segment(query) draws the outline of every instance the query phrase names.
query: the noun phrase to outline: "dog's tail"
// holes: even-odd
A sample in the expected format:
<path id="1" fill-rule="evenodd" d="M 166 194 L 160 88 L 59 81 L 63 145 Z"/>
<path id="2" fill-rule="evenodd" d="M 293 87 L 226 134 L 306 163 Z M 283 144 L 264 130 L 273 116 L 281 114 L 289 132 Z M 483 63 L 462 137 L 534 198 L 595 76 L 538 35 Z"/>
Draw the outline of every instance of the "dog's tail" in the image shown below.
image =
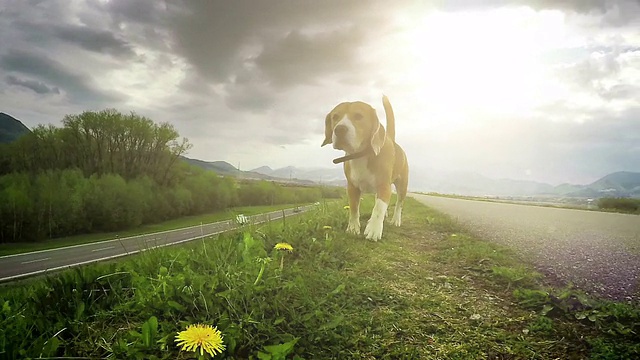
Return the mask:
<path id="1" fill-rule="evenodd" d="M 393 141 L 395 142 L 395 119 L 393 110 L 391 105 L 387 96 L 383 95 L 382 101 L 385 110 L 387 127 L 386 128 L 387 136 Z"/>

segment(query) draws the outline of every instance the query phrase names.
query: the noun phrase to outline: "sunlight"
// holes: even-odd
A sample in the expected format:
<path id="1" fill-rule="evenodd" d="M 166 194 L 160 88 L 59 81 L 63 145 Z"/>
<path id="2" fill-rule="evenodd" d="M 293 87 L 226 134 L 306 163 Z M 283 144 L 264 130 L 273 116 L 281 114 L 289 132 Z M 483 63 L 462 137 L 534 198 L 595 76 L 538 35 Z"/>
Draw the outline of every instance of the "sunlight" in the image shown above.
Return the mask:
<path id="1" fill-rule="evenodd" d="M 536 12 L 527 8 L 518 8 L 479 12 L 433 13 L 415 21 L 405 33 L 405 40 L 413 61 L 402 75 L 416 84 L 417 97 L 429 99 L 431 111 L 442 115 L 455 122 L 468 120 L 476 116 L 502 116 L 528 113 L 538 106 L 553 99 L 562 89 L 555 88 L 549 75 L 550 69 L 545 68 L 541 58 L 543 53 L 557 45 L 562 36 L 564 18 L 560 12 Z"/>

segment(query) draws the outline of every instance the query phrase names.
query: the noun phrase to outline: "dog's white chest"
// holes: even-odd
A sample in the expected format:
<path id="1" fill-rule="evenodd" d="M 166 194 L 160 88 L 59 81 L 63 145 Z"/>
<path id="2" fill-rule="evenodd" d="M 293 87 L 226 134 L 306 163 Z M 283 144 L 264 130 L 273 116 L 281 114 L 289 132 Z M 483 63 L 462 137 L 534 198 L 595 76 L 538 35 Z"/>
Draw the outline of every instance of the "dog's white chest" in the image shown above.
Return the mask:
<path id="1" fill-rule="evenodd" d="M 375 176 L 373 172 L 371 172 L 367 166 L 367 159 L 358 159 L 356 160 L 351 160 L 350 167 L 349 175 L 353 185 L 354 185 L 364 192 L 375 192 L 376 188 L 375 180 Z"/>

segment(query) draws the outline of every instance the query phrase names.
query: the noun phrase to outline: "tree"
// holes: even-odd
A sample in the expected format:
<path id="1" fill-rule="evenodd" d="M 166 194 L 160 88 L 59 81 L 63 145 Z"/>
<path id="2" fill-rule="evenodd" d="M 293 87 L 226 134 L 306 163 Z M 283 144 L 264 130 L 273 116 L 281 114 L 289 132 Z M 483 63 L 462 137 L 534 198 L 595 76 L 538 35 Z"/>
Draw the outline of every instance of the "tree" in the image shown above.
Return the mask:
<path id="1" fill-rule="evenodd" d="M 0 196 L 0 206 L 1 208 L 0 213 L 2 221 L 2 227 L 0 236 L 3 242 L 15 242 L 23 238 L 34 239 L 36 236 L 24 230 L 29 230 L 27 223 L 32 216 L 33 203 L 31 193 L 31 183 L 29 177 L 23 173 L 16 173 L 0 177 L 0 188 L 2 193 Z"/>

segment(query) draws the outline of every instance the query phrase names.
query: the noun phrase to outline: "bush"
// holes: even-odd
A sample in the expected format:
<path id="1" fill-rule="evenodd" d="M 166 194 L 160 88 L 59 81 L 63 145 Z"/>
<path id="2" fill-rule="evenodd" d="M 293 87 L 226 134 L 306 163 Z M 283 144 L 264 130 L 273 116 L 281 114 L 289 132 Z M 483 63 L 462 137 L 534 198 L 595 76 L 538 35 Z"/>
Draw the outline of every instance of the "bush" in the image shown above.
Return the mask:
<path id="1" fill-rule="evenodd" d="M 640 199 L 626 198 L 600 198 L 597 204 L 600 209 L 615 210 L 630 213 L 640 213 Z"/>

